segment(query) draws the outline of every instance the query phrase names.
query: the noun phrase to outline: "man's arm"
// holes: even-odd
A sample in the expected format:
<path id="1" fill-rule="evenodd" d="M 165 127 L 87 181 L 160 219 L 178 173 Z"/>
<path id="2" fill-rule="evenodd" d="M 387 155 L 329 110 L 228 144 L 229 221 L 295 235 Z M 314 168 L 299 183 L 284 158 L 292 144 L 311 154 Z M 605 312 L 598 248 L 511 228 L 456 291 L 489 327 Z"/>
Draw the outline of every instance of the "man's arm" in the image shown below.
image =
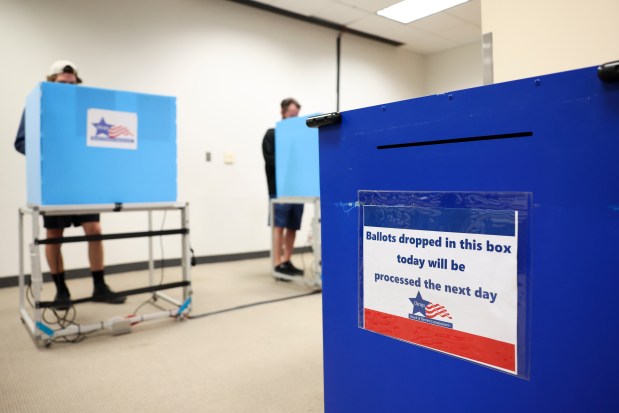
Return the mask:
<path id="1" fill-rule="evenodd" d="M 275 150 L 274 143 L 275 134 L 274 129 L 268 129 L 263 139 L 262 146 L 263 156 L 265 161 L 265 165 L 269 168 L 275 168 Z"/>
<path id="2" fill-rule="evenodd" d="M 19 152 L 25 155 L 25 110 L 22 114 L 19 127 L 17 133 L 16 138 L 14 144 L 15 149 Z"/>

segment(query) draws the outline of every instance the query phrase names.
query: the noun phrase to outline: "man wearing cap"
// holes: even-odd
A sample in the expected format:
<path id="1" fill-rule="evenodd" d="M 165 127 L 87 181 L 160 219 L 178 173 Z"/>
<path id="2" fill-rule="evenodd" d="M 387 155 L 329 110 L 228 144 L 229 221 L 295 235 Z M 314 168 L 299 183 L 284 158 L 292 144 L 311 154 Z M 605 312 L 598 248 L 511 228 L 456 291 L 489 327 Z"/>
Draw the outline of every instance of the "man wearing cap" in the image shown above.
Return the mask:
<path id="1" fill-rule="evenodd" d="M 88 253 L 94 285 L 93 296 L 94 301 L 115 304 L 123 304 L 127 297 L 114 295 L 104 280 L 103 246 L 101 241 L 88 241 Z M 82 226 L 86 235 L 101 235 L 101 230 L 99 214 L 92 214 L 88 215 L 50 216 L 43 216 L 48 239 L 63 237 L 64 228 L 72 226 Z M 58 309 L 69 309 L 70 294 L 65 281 L 65 274 L 61 249 L 61 244 L 46 244 L 45 252 L 47 260 L 57 292 L 54 300 Z M 82 83 L 76 67 L 71 61 L 60 60 L 53 63 L 47 76 L 47 81 L 76 85 Z M 14 145 L 18 152 L 25 154 L 25 112 L 23 112 Z"/>

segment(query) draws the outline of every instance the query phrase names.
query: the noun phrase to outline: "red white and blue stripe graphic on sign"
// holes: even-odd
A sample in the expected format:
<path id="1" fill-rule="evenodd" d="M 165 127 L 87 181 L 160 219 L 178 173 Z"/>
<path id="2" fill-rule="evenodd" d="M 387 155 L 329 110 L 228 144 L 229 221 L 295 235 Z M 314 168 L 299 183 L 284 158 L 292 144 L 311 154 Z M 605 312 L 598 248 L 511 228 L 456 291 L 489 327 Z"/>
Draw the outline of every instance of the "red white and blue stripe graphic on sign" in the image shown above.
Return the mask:
<path id="1" fill-rule="evenodd" d="M 426 309 L 426 318 L 430 318 L 432 319 L 436 317 L 438 317 L 452 319 L 451 315 L 449 313 L 445 307 L 440 304 L 436 304 L 432 303 L 428 305 L 427 305 L 425 311 Z"/>
<path id="2" fill-rule="evenodd" d="M 109 137 L 112 138 L 116 138 L 122 136 L 134 136 L 132 132 L 126 127 L 121 125 L 114 125 L 110 127 L 109 132 Z"/>
<path id="3" fill-rule="evenodd" d="M 514 372 L 516 368 L 516 360 L 515 345 L 497 340 L 452 329 L 448 329 L 435 325 L 409 319 L 365 308 L 364 315 L 364 329 L 440 351 Z"/>

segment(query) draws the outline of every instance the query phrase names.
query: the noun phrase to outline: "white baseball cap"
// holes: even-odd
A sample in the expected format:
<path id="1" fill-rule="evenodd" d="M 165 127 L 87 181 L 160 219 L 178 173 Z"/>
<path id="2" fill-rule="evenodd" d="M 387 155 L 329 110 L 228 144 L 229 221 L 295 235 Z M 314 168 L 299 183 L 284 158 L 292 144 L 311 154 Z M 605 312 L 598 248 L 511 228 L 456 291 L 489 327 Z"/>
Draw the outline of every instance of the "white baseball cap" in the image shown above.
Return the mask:
<path id="1" fill-rule="evenodd" d="M 48 77 L 54 76 L 63 73 L 74 73 L 77 79 L 77 83 L 82 83 L 82 81 L 78 74 L 77 68 L 75 64 L 67 60 L 56 60 L 51 66 L 48 73 Z"/>

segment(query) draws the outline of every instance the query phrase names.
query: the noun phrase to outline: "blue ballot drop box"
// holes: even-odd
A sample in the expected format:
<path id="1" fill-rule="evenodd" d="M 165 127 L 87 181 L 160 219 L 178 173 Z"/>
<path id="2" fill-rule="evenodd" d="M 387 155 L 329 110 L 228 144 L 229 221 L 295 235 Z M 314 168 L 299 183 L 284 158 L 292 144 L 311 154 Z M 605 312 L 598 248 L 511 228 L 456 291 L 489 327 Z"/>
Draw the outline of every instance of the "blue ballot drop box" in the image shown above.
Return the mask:
<path id="1" fill-rule="evenodd" d="M 29 205 L 64 205 L 175 202 L 177 198 L 176 102 L 174 97 L 161 96 L 46 82 L 37 85 L 27 98 L 26 115 L 27 201 Z"/>
<path id="2" fill-rule="evenodd" d="M 341 124 L 321 126 L 319 140 L 323 259 L 323 272 L 330 274 L 323 282 L 323 311 L 325 406 L 327 412 L 387 412 L 410 411 L 460 412 L 554 412 L 619 411 L 615 388 L 619 359 L 619 324 L 616 319 L 619 231 L 619 84 L 600 81 L 595 68 L 588 68 L 343 112 Z M 494 353 L 487 345 L 480 354 L 471 342 L 488 340 L 505 344 Z M 430 304 L 442 304 L 443 322 L 432 324 Z M 469 282 L 475 278 L 505 290 L 477 289 Z M 448 259 L 446 247 L 470 255 L 462 261 Z M 513 255 L 504 261 L 485 261 L 488 254 L 495 254 Z M 431 258 L 435 268 L 422 267 L 421 258 Z M 507 293 L 510 298 L 504 308 L 495 306 Z M 400 293 L 401 307 L 386 292 Z M 492 325 L 478 322 L 492 317 Z"/>

